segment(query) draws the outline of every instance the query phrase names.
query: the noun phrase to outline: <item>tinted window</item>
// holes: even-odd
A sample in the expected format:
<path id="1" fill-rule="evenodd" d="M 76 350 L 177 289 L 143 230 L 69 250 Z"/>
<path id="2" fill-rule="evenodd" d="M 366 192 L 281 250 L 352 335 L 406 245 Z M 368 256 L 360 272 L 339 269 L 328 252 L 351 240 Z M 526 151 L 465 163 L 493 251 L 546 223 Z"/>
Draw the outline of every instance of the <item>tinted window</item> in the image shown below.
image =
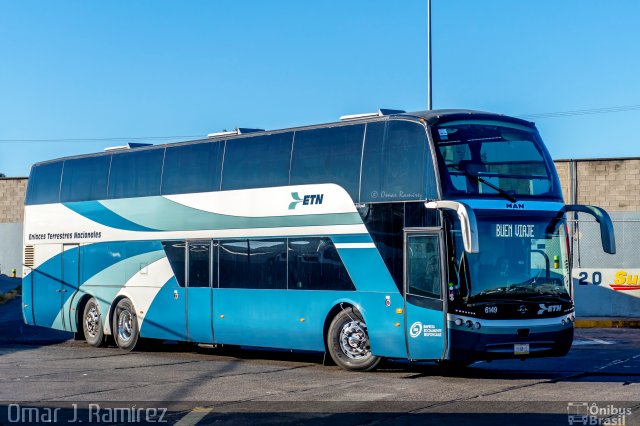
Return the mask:
<path id="1" fill-rule="evenodd" d="M 438 236 L 410 236 L 408 240 L 407 254 L 409 258 L 409 266 L 407 272 L 407 277 L 408 293 L 423 296 L 435 298 L 440 298 L 442 285 L 441 280 L 441 266 L 439 253 Z"/>
<path id="2" fill-rule="evenodd" d="M 55 162 L 39 165 L 33 167 L 31 173 L 28 183 L 28 188 L 26 200 L 26 204 L 40 204 L 55 203 L 59 202 L 60 183 L 62 170 L 62 162 Z"/>
<path id="3" fill-rule="evenodd" d="M 219 288 L 248 288 L 249 279 L 248 268 L 248 240 L 228 240 L 219 242 Z"/>
<path id="4" fill-rule="evenodd" d="M 185 241 L 163 241 L 162 243 L 165 253 L 178 283 L 181 287 L 185 286 Z"/>
<path id="5" fill-rule="evenodd" d="M 112 157 L 111 170 L 109 180 L 108 198 L 122 198 L 160 195 L 160 186 L 164 149 L 153 149 L 115 154 Z"/>
<path id="6" fill-rule="evenodd" d="M 213 142 L 167 148 L 164 163 L 162 183 L 162 194 L 172 194 L 217 191 L 220 185 L 220 174 L 221 160 L 224 142 Z"/>
<path id="7" fill-rule="evenodd" d="M 481 121 L 467 120 L 450 122 L 432 128 L 432 136 L 436 144 L 439 156 L 442 184 L 445 193 L 466 196 L 495 196 L 502 191 L 517 197 L 546 196 L 562 200 L 562 196 L 553 164 L 535 128 L 515 123 L 485 120 Z"/>
<path id="8" fill-rule="evenodd" d="M 366 227 L 372 238 L 400 292 L 403 293 L 403 238 L 405 206 L 404 203 L 392 203 L 390 204 L 370 204 L 361 210 L 361 215 Z"/>
<path id="9" fill-rule="evenodd" d="M 286 289 L 286 245 L 284 240 L 233 240 L 220 242 L 220 267 L 220 288 L 226 288 L 275 289 Z"/>
<path id="10" fill-rule="evenodd" d="M 354 201 L 358 200 L 359 179 L 364 125 L 352 125 L 339 127 L 300 131 L 295 133 L 295 137 L 291 177 L 291 185 L 304 184 L 336 183 L 347 191 Z"/>
<path id="11" fill-rule="evenodd" d="M 109 168 L 111 157 L 105 155 L 97 157 L 85 158 L 65 161 L 63 171 L 60 200 L 62 202 L 66 202 L 90 200 L 99 200 L 107 198 L 107 185 L 109 172 Z"/>
<path id="12" fill-rule="evenodd" d="M 361 201 L 380 202 L 425 199 L 425 164 L 430 173 L 435 174 L 428 155 L 426 133 L 423 127 L 419 124 L 405 121 L 372 122 L 367 125 L 362 172 Z M 435 196 L 435 186 L 431 191 Z"/>
<path id="13" fill-rule="evenodd" d="M 189 255 L 188 274 L 189 278 L 188 285 L 190 287 L 209 287 L 210 267 L 210 244 L 209 240 L 204 242 L 189 242 Z"/>
<path id="14" fill-rule="evenodd" d="M 249 245 L 250 253 L 248 257 L 249 261 L 249 275 L 248 279 L 250 288 L 267 289 L 287 289 L 287 263 L 286 240 L 250 240 Z"/>
<path id="15" fill-rule="evenodd" d="M 333 243 L 327 238 L 295 238 L 288 241 L 289 255 L 288 269 L 289 275 L 289 289 L 308 290 L 356 290 Z"/>
<path id="16" fill-rule="evenodd" d="M 291 156 L 291 148 L 293 133 L 286 133 L 230 140 L 226 143 L 222 182 L 222 190 L 229 190 L 289 185 L 289 168 Z"/>

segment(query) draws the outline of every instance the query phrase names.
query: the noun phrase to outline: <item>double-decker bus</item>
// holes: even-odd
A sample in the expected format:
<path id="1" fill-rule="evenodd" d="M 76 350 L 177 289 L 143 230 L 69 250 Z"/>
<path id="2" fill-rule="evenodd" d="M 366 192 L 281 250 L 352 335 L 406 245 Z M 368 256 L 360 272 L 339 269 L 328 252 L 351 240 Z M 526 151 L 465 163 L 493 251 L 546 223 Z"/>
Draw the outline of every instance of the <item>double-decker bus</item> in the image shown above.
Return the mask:
<path id="1" fill-rule="evenodd" d="M 610 216 L 597 207 L 565 205 L 555 167 L 533 123 L 501 115 L 463 110 L 441 110 L 413 113 L 381 109 L 377 114 L 348 116 L 335 123 L 271 131 L 242 130 L 212 135 L 204 140 L 114 150 L 38 163 L 32 167 L 26 198 L 24 236 L 23 312 L 25 323 L 75 332 L 93 346 L 102 346 L 111 338 L 120 348 L 131 351 L 142 338 L 325 352 L 343 369 L 372 370 L 382 358 L 429 360 L 456 366 L 483 360 L 566 355 L 572 343 L 574 314 L 566 217 L 571 210 L 592 214 L 600 224 L 604 252 L 616 251 Z"/>

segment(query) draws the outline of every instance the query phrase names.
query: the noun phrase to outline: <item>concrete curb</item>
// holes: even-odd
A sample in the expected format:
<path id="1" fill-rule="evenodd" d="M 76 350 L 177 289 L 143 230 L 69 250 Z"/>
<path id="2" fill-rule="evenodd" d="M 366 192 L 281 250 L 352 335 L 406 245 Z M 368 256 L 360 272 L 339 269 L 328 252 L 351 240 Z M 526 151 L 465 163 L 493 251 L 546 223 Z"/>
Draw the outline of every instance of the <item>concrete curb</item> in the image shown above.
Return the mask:
<path id="1" fill-rule="evenodd" d="M 640 318 L 583 318 L 581 319 L 579 318 L 575 320 L 575 327 L 578 328 L 640 328 Z"/>

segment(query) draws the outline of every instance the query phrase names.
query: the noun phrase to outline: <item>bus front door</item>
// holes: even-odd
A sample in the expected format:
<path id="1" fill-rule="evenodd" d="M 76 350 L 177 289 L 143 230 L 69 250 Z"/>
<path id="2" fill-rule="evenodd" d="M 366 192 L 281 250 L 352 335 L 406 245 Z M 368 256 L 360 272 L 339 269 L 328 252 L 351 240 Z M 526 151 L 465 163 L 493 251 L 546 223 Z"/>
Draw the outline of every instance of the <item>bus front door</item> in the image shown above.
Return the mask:
<path id="1" fill-rule="evenodd" d="M 217 261 L 217 245 L 209 241 L 190 241 L 187 245 L 188 250 L 187 269 L 187 331 L 189 341 L 201 343 L 213 343 L 212 314 L 212 293 L 211 284 L 217 282 L 217 274 L 212 274 L 212 270 L 218 270 L 212 267 Z"/>
<path id="2" fill-rule="evenodd" d="M 404 276 L 405 312 L 405 332 L 407 343 L 408 358 L 412 360 L 429 360 L 440 359 L 444 354 L 446 332 L 445 328 L 443 292 L 444 285 L 443 246 L 442 233 L 440 229 L 429 230 L 409 231 L 405 232 L 405 272 Z"/>

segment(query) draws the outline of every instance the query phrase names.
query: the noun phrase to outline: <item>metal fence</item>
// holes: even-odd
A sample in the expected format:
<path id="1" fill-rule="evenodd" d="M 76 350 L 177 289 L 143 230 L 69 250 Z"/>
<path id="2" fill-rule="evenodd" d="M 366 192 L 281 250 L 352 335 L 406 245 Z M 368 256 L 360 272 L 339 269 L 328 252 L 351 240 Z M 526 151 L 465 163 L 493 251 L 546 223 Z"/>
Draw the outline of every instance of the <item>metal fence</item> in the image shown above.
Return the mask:
<path id="1" fill-rule="evenodd" d="M 611 213 L 616 241 L 616 255 L 606 254 L 602 249 L 599 224 L 587 215 L 578 215 L 577 220 L 569 220 L 569 232 L 571 236 L 573 259 L 573 267 L 578 268 L 640 268 L 640 256 L 639 252 L 640 234 L 640 213 L 636 212 Z"/>

